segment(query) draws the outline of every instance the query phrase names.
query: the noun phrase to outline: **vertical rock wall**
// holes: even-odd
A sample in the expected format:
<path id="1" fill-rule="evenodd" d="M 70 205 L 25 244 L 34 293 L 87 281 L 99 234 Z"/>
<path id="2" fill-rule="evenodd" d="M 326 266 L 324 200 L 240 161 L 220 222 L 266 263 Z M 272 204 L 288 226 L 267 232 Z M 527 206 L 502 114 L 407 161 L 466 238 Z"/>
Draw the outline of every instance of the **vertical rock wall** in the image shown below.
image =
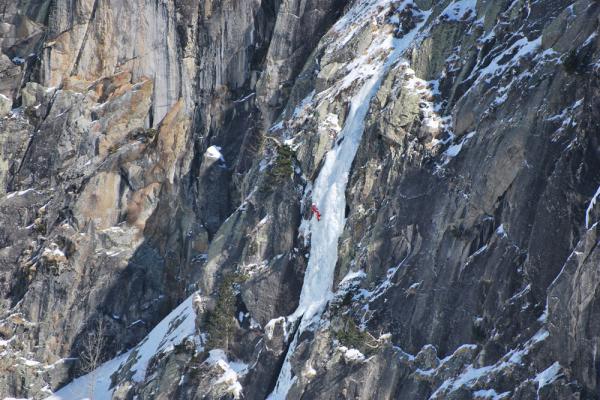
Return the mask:
<path id="1" fill-rule="evenodd" d="M 294 378 L 287 398 L 457 398 L 597 398 L 596 234 L 598 185 L 598 3 L 590 0 L 497 1 L 277 0 L 21 0 L 0 2 L 0 396 L 43 398 L 91 368 L 82 361 L 89 335 L 104 327 L 100 362 L 131 349 L 111 365 L 109 398 L 265 398 L 272 391 L 297 326 L 285 318 L 297 308 L 312 239 L 307 226 L 312 187 L 328 151 L 337 146 L 361 78 L 380 62 L 374 44 L 412 39 L 366 107 L 365 130 L 347 182 L 344 232 L 339 241 L 333 293 L 322 316 L 300 334 L 289 364 Z M 136 376 L 139 351 L 162 334 L 176 341 L 156 345 L 157 353 L 143 355 L 145 376 Z M 187 297 L 194 314 L 166 316 Z M 196 333 L 176 335 L 193 318 Z M 147 335 L 162 320 L 171 330 Z"/>

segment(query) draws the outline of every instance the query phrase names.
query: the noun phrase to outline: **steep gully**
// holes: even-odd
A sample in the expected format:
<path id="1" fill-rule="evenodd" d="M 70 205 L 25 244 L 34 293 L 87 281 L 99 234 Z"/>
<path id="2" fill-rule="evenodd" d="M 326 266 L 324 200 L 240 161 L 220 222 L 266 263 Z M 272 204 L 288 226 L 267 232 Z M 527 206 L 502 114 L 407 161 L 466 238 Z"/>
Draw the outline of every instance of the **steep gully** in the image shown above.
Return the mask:
<path id="1" fill-rule="evenodd" d="M 335 147 L 327 153 L 324 164 L 312 188 L 312 202 L 318 204 L 323 214 L 320 222 L 313 215 L 308 228 L 311 239 L 310 255 L 298 307 L 287 319 L 289 325 L 299 324 L 287 353 L 274 390 L 269 396 L 269 400 L 284 400 L 295 379 L 292 375 L 290 360 L 296 348 L 299 336 L 318 320 L 332 294 L 332 288 L 338 255 L 338 241 L 343 232 L 346 220 L 344 213 L 346 206 L 345 192 L 351 167 L 360 143 L 365 126 L 365 119 L 371 102 L 390 68 L 399 61 L 405 50 L 411 46 L 429 16 L 424 14 L 421 22 L 410 32 L 399 39 L 389 36 L 381 42 L 375 41 L 368 50 L 369 56 L 382 51 L 390 53 L 383 60 L 365 72 L 365 76 L 355 78 L 364 80 L 362 86 L 350 101 L 351 106 L 347 120 L 338 137 Z M 367 3 L 368 7 L 376 7 L 378 2 Z M 311 195 L 309 186 L 305 197 Z M 345 21 L 341 19 L 337 25 L 343 25 Z"/>

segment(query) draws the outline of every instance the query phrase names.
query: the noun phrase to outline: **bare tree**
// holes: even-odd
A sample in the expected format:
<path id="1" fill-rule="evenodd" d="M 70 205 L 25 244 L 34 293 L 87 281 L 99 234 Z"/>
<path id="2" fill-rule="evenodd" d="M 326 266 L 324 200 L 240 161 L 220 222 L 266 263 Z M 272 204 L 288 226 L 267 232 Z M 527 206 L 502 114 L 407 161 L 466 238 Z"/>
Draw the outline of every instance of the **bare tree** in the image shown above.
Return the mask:
<path id="1" fill-rule="evenodd" d="M 107 331 L 107 327 L 103 319 L 99 319 L 93 328 L 87 332 L 83 340 L 82 349 L 79 355 L 79 361 L 81 370 L 90 375 L 89 388 L 89 398 L 94 400 L 94 393 L 96 381 L 96 369 L 103 363 L 105 355 L 105 348 L 107 343 L 107 339 L 106 335 Z"/>

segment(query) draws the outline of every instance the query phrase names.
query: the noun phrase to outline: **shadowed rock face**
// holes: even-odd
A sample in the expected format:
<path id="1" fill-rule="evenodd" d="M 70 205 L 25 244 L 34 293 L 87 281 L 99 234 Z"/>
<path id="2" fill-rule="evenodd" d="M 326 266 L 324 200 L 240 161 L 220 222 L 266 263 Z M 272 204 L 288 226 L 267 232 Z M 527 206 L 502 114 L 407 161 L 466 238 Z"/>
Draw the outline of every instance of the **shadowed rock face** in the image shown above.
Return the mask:
<path id="1" fill-rule="evenodd" d="M 90 336 L 102 325 L 99 363 L 131 349 L 109 374 L 113 399 L 265 399 L 275 386 L 286 356 L 294 378 L 286 397 L 293 399 L 536 399 L 598 398 L 598 238 L 600 74 L 598 35 L 600 3 L 590 0 L 489 1 L 285 0 L 130 0 L 0 0 L 0 396 L 44 398 L 97 365 L 85 365 Z M 367 109 L 362 136 L 346 185 L 345 227 L 338 243 L 333 293 L 322 313 L 305 329 L 287 317 L 297 308 L 311 247 L 309 223 L 312 188 L 328 152 L 340 144 L 358 97 Z M 135 374 L 140 341 L 151 344 L 153 327 L 191 295 L 195 331 L 156 348 L 140 377 Z M 374 71 L 384 71 L 369 97 L 360 94 Z M 168 317 L 168 334 L 177 333 L 183 319 Z M 392 47 L 406 49 L 382 69 Z M 100 387 L 85 396 L 102 398 Z"/>

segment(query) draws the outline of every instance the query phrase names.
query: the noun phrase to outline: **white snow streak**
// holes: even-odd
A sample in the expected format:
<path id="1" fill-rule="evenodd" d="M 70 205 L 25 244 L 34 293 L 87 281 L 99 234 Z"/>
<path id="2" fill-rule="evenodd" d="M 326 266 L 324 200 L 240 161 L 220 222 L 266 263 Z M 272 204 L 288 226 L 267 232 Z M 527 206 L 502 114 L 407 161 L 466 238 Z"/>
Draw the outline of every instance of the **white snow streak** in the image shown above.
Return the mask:
<path id="1" fill-rule="evenodd" d="M 561 367 L 559 363 L 555 362 L 545 370 L 539 373 L 534 379 L 538 384 L 538 392 L 539 394 L 539 389 L 550 384 L 560 377 L 560 373 Z"/>
<path id="2" fill-rule="evenodd" d="M 586 210 L 585 221 L 585 228 L 589 230 L 590 224 L 590 215 L 596 203 L 598 198 L 600 195 L 600 185 L 592 198 Z"/>

